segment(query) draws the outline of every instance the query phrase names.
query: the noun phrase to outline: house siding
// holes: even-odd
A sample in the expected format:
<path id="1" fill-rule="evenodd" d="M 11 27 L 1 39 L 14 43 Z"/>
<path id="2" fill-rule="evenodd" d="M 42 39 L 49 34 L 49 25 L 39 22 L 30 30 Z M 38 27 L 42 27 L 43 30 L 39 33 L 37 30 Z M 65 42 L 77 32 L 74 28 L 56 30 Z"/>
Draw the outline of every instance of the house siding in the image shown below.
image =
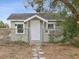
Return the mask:
<path id="1" fill-rule="evenodd" d="M 29 24 L 30 26 L 29 22 L 30 21 L 26 22 L 25 23 L 21 21 L 18 21 L 14 22 L 16 21 L 11 21 L 11 28 L 12 26 L 11 31 L 11 40 L 13 41 L 17 41 L 22 40 L 20 41 L 30 42 L 30 38 L 31 40 L 30 35 L 30 29 L 28 28 L 30 28 Z M 18 23 L 24 23 L 24 24 L 25 26 L 24 30 L 25 30 L 24 34 L 16 34 L 16 30 L 18 30 L 14 27 L 16 26 L 14 25 Z M 42 29 L 41 33 L 41 37 L 40 38 L 41 42 L 48 42 L 48 33 L 45 32 L 45 28 L 43 31 L 41 26 L 41 31 Z M 44 27 L 43 23 L 42 25 L 43 22 L 41 22 L 41 24 L 40 25 Z"/>
<path id="2" fill-rule="evenodd" d="M 49 37 L 48 33 L 45 33 L 44 31 L 44 40 L 42 41 L 47 42 L 49 41 Z"/>
<path id="3" fill-rule="evenodd" d="M 18 22 L 12 21 L 11 24 L 11 28 L 12 26 L 11 31 L 11 39 L 12 41 L 16 41 L 20 40 L 23 41 L 28 42 L 28 30 L 27 28 L 28 26 L 26 22 L 25 25 L 24 22 L 22 22 L 16 21 Z M 26 26 L 24 27 L 26 28 L 22 28 L 24 29 L 24 33 L 22 34 L 16 34 L 16 30 L 18 29 L 15 28 L 15 24 L 17 24 L 18 23 L 22 23 Z"/>
<path id="4" fill-rule="evenodd" d="M 49 41 L 48 30 L 48 23 L 42 22 L 41 23 L 41 37 L 42 41 L 40 42 L 48 42 Z"/>
<path id="5" fill-rule="evenodd" d="M 11 31 L 11 40 L 14 41 L 18 41 L 19 40 L 24 41 L 29 43 L 31 38 L 30 33 L 30 22 L 31 20 L 27 22 L 19 21 L 11 21 L 11 28 L 12 26 Z M 48 23 L 46 23 L 42 21 L 40 21 L 40 28 L 41 32 L 40 30 L 41 34 L 40 32 L 41 36 L 40 34 L 41 37 L 40 38 L 41 42 L 49 42 L 49 34 L 52 34 L 48 32 L 50 31 L 48 28 L 49 21 Z M 16 34 L 16 30 L 18 29 L 15 28 L 15 24 L 17 24 L 20 23 L 24 24 L 24 32 L 25 30 L 24 34 Z M 54 32 L 55 31 L 60 29 L 60 26 L 56 26 Z M 51 21 L 49 22 L 54 24 L 56 25 L 56 21 L 52 21 L 52 23 Z M 33 20 L 32 18 L 32 21 L 37 19 L 38 18 L 34 18 Z M 45 27 L 45 25 L 46 25 L 46 26 Z"/>

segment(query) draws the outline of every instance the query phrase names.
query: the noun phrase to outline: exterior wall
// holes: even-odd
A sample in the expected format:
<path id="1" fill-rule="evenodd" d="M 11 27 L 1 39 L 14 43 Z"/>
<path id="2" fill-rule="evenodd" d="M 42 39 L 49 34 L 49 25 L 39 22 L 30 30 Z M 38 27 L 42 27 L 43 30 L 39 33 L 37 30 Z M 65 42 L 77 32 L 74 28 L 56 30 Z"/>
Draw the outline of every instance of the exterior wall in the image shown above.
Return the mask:
<path id="1" fill-rule="evenodd" d="M 30 21 L 24 23 L 23 21 L 12 21 L 11 24 L 11 39 L 12 41 L 16 41 L 21 40 L 21 41 L 30 42 L 31 37 L 30 34 L 30 23 L 31 19 Z M 40 39 L 41 42 L 48 42 L 48 34 L 49 33 L 45 32 L 46 28 L 44 28 L 44 22 L 42 20 L 40 23 L 40 28 L 41 26 L 40 31 L 41 29 L 40 33 L 41 31 L 40 36 L 41 36 Z M 25 27 L 24 28 L 25 33 L 23 34 L 16 34 L 16 30 L 17 30 L 15 26 L 15 24 L 19 24 L 18 23 L 24 24 Z M 33 18 L 35 19 L 32 19 L 32 21 L 35 20 L 37 20 L 37 18 Z M 39 19 L 38 18 L 38 20 L 39 20 Z"/>
<path id="2" fill-rule="evenodd" d="M 58 42 L 62 40 L 63 38 L 62 32 L 63 34 L 62 26 L 61 26 L 57 23 L 62 21 L 52 21 L 51 23 L 51 21 L 48 23 L 54 24 L 54 29 L 50 30 L 49 28 L 48 31 L 50 36 L 53 36 L 54 39 L 53 40 L 54 42 Z"/>
<path id="3" fill-rule="evenodd" d="M 29 36 L 28 34 L 29 38 L 29 43 L 31 40 L 30 31 L 30 22 L 34 20 L 40 20 L 40 42 L 48 42 L 49 41 L 48 30 L 48 23 L 45 22 L 37 18 L 35 18 L 33 19 L 29 21 L 28 20 L 29 26 L 28 24 L 29 32 Z"/>
<path id="4" fill-rule="evenodd" d="M 48 29 L 48 23 L 44 23 L 44 30 L 45 28 L 44 33 L 44 42 L 48 42 L 49 40 Z"/>
<path id="5" fill-rule="evenodd" d="M 49 34 L 48 33 L 44 31 L 44 42 L 48 42 L 49 40 Z"/>
<path id="6" fill-rule="evenodd" d="M 20 21 L 22 22 L 19 21 L 15 22 L 16 21 L 12 21 L 11 24 L 11 40 L 14 41 L 19 41 L 19 40 L 23 41 L 28 42 L 28 30 L 27 28 L 28 26 L 26 22 L 25 24 L 23 23 L 25 22 Z M 23 30 L 24 30 L 24 33 L 22 34 L 16 34 L 16 30 L 17 30 L 15 26 L 15 24 L 18 24 L 19 23 L 24 24 L 24 27 L 25 26 Z"/>
<path id="7" fill-rule="evenodd" d="M 35 18 L 29 21 L 29 23 L 34 20 L 40 20 L 40 42 L 44 42 L 45 40 L 44 40 L 44 30 L 46 30 L 44 29 L 44 24 L 43 24 L 44 21 L 41 21 L 40 19 L 37 18 Z M 31 39 L 31 36 L 30 36 L 30 30 L 29 30 L 29 36 L 30 38 L 29 38 L 29 41 Z M 29 26 L 30 29 L 30 26 Z M 29 24 L 30 25 L 30 24 Z"/>
<path id="8" fill-rule="evenodd" d="M 36 19 L 38 18 L 33 18 L 35 19 L 30 20 L 30 28 L 29 26 L 30 31 L 29 36 L 30 34 L 30 40 L 31 42 L 37 40 L 35 41 L 39 41 L 41 37 L 40 34 L 41 36 L 40 29 L 41 29 L 40 26 L 41 28 L 40 24 L 40 20 Z"/>
<path id="9" fill-rule="evenodd" d="M 13 21 L 11 23 L 11 28 L 12 26 L 11 31 L 11 39 L 12 41 L 16 41 L 21 40 L 21 41 L 30 42 L 31 37 L 30 34 L 30 21 L 32 20 L 29 21 L 24 23 L 23 21 L 15 21 L 17 22 Z M 47 23 L 43 21 L 40 21 L 40 28 L 41 32 L 40 30 L 41 34 L 40 32 L 41 36 L 40 34 L 41 38 L 41 42 L 48 42 L 49 40 L 49 36 L 50 32 L 49 34 L 50 29 L 49 31 L 48 26 L 49 22 Z M 24 32 L 26 33 L 22 34 L 16 34 L 16 29 L 15 24 L 17 24 L 18 23 L 23 23 L 24 25 Z M 56 26 L 56 21 L 54 21 L 49 23 L 53 23 L 55 25 L 55 29 L 54 30 L 55 32 L 58 28 L 59 31 L 59 26 Z M 33 20 L 34 20 L 38 18 L 33 18 L 35 19 L 31 19 Z"/>
<path id="10" fill-rule="evenodd" d="M 55 29 L 49 30 L 51 29 L 48 29 L 49 33 L 51 31 L 55 32 L 56 31 L 61 31 L 62 28 L 63 27 L 58 24 L 59 23 L 62 21 L 51 21 L 47 23 L 49 24 L 53 24 L 54 28 Z"/>
<path id="11" fill-rule="evenodd" d="M 48 23 L 46 23 L 42 21 L 41 24 L 41 34 L 42 42 L 48 42 L 49 41 L 48 30 Z"/>
<path id="12" fill-rule="evenodd" d="M 55 35 L 55 36 L 61 36 L 62 33 L 61 26 L 60 25 L 57 25 L 57 22 L 60 22 L 60 21 L 50 21 L 51 22 L 45 23 L 45 22 L 42 22 L 41 25 L 43 27 L 41 29 L 42 31 L 41 37 L 42 37 L 42 42 L 49 42 L 49 35 L 53 35 L 54 36 Z M 48 29 L 48 24 L 53 24 L 54 25 L 54 29 L 53 30 Z M 57 38 L 57 40 L 55 39 L 57 41 L 58 40 L 59 41 L 60 39 L 58 40 L 59 37 Z M 61 37 L 60 38 L 61 38 Z"/>

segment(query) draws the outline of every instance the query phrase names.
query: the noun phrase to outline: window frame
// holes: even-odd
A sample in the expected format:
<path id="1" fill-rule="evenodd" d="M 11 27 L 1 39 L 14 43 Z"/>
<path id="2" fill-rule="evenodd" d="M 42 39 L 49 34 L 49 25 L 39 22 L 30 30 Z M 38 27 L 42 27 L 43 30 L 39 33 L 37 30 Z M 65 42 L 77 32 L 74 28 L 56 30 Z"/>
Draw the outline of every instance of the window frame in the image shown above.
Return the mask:
<path id="1" fill-rule="evenodd" d="M 49 26 L 48 29 L 51 30 L 55 30 L 56 28 L 56 22 L 49 22 L 48 25 L 51 24 L 53 24 L 53 28 L 49 29 Z"/>
<path id="2" fill-rule="evenodd" d="M 25 32 L 25 27 L 24 23 L 18 23 L 20 22 L 16 23 L 15 24 L 15 30 L 16 34 L 24 34 Z M 16 24 L 18 25 L 19 24 L 23 24 L 23 33 L 20 33 L 16 30 L 18 30 Z"/>
<path id="3" fill-rule="evenodd" d="M 48 24 L 48 29 L 54 29 L 54 24 Z M 49 27 L 49 25 L 50 25 L 50 26 Z"/>

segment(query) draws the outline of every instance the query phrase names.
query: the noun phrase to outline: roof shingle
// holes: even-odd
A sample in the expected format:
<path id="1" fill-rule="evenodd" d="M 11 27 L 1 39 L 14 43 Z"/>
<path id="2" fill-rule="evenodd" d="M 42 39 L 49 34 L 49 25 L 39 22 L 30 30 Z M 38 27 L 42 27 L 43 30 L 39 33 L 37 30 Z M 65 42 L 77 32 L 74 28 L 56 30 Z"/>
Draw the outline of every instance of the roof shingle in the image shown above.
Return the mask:
<path id="1" fill-rule="evenodd" d="M 51 19 L 63 19 L 63 17 L 58 14 L 54 14 L 44 13 L 16 13 L 18 14 L 14 13 L 15 14 L 11 14 L 8 18 L 9 19 L 20 20 L 18 19 L 25 20 L 30 17 L 34 15 L 37 15 L 43 18 L 48 20 Z"/>

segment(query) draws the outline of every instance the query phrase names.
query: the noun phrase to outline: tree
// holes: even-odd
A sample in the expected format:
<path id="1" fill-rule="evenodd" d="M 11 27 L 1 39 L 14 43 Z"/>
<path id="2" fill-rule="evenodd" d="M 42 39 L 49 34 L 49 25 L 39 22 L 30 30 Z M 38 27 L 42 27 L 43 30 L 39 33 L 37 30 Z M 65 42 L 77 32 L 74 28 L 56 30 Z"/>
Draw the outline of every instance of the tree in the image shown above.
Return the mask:
<path id="1" fill-rule="evenodd" d="M 63 28 L 63 38 L 64 36 L 63 40 L 61 40 L 62 43 L 67 44 L 71 44 L 76 47 L 79 47 L 79 41 L 77 37 L 76 36 L 78 33 L 76 26 L 75 28 L 76 24 L 76 23 L 73 22 L 75 21 L 73 17 L 69 17 L 67 18 L 66 18 L 64 22 L 63 21 L 61 25 Z"/>
<path id="2" fill-rule="evenodd" d="M 0 28 L 9 28 L 8 24 L 6 24 L 1 21 L 0 22 Z"/>
<path id="3" fill-rule="evenodd" d="M 0 22 L 0 28 L 4 28 L 5 26 L 3 22 L 1 20 Z"/>
<path id="4" fill-rule="evenodd" d="M 71 17 L 69 17 L 64 20 L 66 21 L 63 21 L 63 25 L 62 23 L 64 33 L 63 33 L 66 38 L 67 40 L 67 38 L 72 39 L 75 35 L 76 37 L 77 30 L 76 26 L 75 28 L 76 24 L 76 22 L 75 24 L 73 19 L 75 18 Z"/>
<path id="5" fill-rule="evenodd" d="M 58 3 L 60 1 L 61 3 L 64 3 L 65 6 L 67 6 L 70 10 L 72 13 L 76 21 L 79 20 L 79 12 L 78 11 L 79 11 L 79 0 L 55 0 L 53 1 L 53 0 L 28 0 L 30 5 L 31 4 L 32 7 L 35 8 L 36 11 L 38 12 L 52 12 L 59 8 L 56 8 L 57 7 L 57 4 L 60 4 L 60 3 Z M 38 6 L 35 8 L 35 6 Z M 46 6 L 47 5 L 47 6 Z M 62 7 L 62 6 L 61 6 Z M 55 8 L 56 8 L 56 9 Z"/>
<path id="6" fill-rule="evenodd" d="M 46 12 L 54 10 L 52 8 L 54 7 L 50 5 L 52 5 L 52 0 L 27 0 L 28 4 L 30 4 L 36 12 Z M 26 7 L 26 6 L 25 5 L 25 7 Z"/>
<path id="7" fill-rule="evenodd" d="M 72 0 L 72 3 L 69 2 L 69 0 L 54 0 L 53 2 L 55 5 L 57 1 L 61 1 L 62 2 L 70 9 L 74 16 L 76 21 L 79 20 L 79 13 L 75 7 L 77 6 L 78 8 L 79 4 L 79 1 L 77 0 Z M 74 5 L 74 6 L 73 7 L 73 5 Z"/>

